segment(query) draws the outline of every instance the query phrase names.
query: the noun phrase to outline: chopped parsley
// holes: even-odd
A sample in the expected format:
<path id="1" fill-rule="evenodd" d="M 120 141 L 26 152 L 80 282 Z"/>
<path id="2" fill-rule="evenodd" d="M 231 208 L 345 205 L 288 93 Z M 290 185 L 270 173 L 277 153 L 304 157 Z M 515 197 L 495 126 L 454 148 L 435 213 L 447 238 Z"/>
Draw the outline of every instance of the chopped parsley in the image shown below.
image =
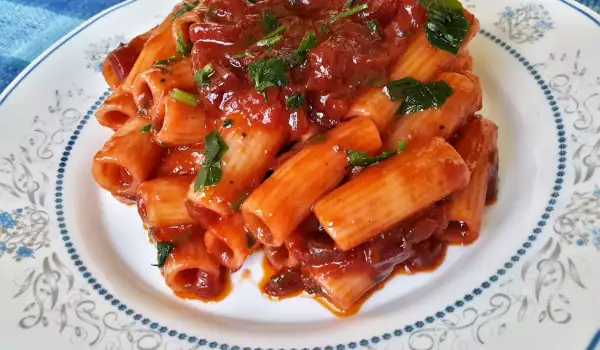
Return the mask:
<path id="1" fill-rule="evenodd" d="M 284 58 L 280 56 L 276 56 L 272 57 L 269 57 L 253 62 L 248 65 L 248 71 L 251 79 L 255 86 L 256 90 L 264 94 L 266 99 L 266 88 L 275 86 L 282 87 L 288 84 L 288 78 L 286 74 L 286 62 Z"/>
<path id="2" fill-rule="evenodd" d="M 288 63 L 289 66 L 293 66 L 297 65 L 302 64 L 307 60 L 307 55 L 309 50 L 316 47 L 318 44 L 318 40 L 314 31 L 312 31 L 300 42 L 298 49 L 293 52 L 290 56 Z"/>
<path id="3" fill-rule="evenodd" d="M 379 21 L 378 21 L 374 19 L 366 22 L 366 24 L 367 28 L 372 35 L 378 34 L 377 33 L 379 25 Z"/>
<path id="4" fill-rule="evenodd" d="M 175 62 L 180 60 L 183 58 L 180 56 L 174 56 L 176 55 L 168 57 L 169 58 L 159 60 L 154 63 L 154 67 L 155 66 L 163 68 L 166 68 L 166 66 L 173 62 Z"/>
<path id="5" fill-rule="evenodd" d="M 403 139 L 404 140 L 399 140 L 397 144 L 397 152 L 400 153 L 404 152 L 406 148 L 407 142 L 407 141 Z"/>
<path id="6" fill-rule="evenodd" d="M 200 1 L 189 2 L 183 2 L 182 6 L 174 13 L 173 14 L 173 20 L 192 10 L 198 6 L 199 2 Z"/>
<path id="7" fill-rule="evenodd" d="M 428 83 L 424 83 L 412 78 L 403 78 L 403 79 L 392 81 L 386 85 L 386 91 L 389 97 L 393 101 L 397 101 L 404 100 L 397 113 L 405 115 L 410 114 L 432 108 L 439 108 L 444 104 L 448 97 L 454 93 L 454 89 L 444 81 L 439 81 Z"/>
<path id="8" fill-rule="evenodd" d="M 193 47 L 193 45 L 191 41 L 186 41 L 184 37 L 183 33 L 181 29 L 179 29 L 178 34 L 176 41 L 176 52 L 181 56 L 186 56 L 190 54 Z"/>
<path id="9" fill-rule="evenodd" d="M 338 20 L 355 14 L 368 8 L 368 4 L 364 4 L 358 5 L 353 7 L 346 11 L 339 13 L 336 15 L 330 18 L 324 23 L 322 27 L 322 31 L 326 32 L 327 30 L 327 26 L 333 23 Z"/>
<path id="10" fill-rule="evenodd" d="M 255 56 L 248 50 L 247 49 L 244 53 L 233 55 L 232 57 L 237 59 L 242 58 L 254 58 Z"/>
<path id="11" fill-rule="evenodd" d="M 180 102 L 188 105 L 193 107 L 197 106 L 197 100 L 195 95 L 186 92 L 176 88 L 172 89 L 174 90 L 171 90 L 170 96 L 174 99 Z"/>
<path id="12" fill-rule="evenodd" d="M 458 53 L 461 46 L 467 36 L 470 25 L 464 14 L 462 4 L 457 0 L 418 0 L 419 4 L 423 6 L 427 12 L 428 21 L 424 25 L 424 30 L 427 38 L 431 45 L 439 49 L 447 51 L 455 55 Z"/>
<path id="13" fill-rule="evenodd" d="M 230 204 L 231 209 L 236 212 L 240 211 L 243 203 L 249 195 L 251 193 L 246 191 L 244 192 L 243 192 L 232 202 Z"/>
<path id="14" fill-rule="evenodd" d="M 343 6 L 344 9 L 350 9 L 354 4 L 355 0 L 349 0 L 345 2 Z"/>
<path id="15" fill-rule="evenodd" d="M 233 120 L 231 119 L 226 119 L 223 123 L 223 127 L 228 127 L 232 125 L 233 125 Z"/>
<path id="16" fill-rule="evenodd" d="M 360 151 L 352 150 L 348 150 L 347 152 L 349 164 L 352 166 L 365 166 L 372 165 L 379 162 L 384 160 L 396 154 L 397 153 L 396 149 L 391 149 L 383 152 L 379 155 L 372 157 L 369 156 L 365 153 Z"/>
<path id="17" fill-rule="evenodd" d="M 409 114 L 425 110 L 431 108 L 439 108 L 444 104 L 447 98 L 453 94 L 454 90 L 445 81 L 440 81 L 428 83 L 424 83 L 412 78 L 405 78 L 393 81 L 386 85 L 386 91 L 391 101 L 399 101 L 405 99 L 398 112 L 400 114 Z"/>
<path id="18" fill-rule="evenodd" d="M 274 15 L 271 10 L 267 9 L 265 9 L 262 14 L 262 20 L 263 26 L 267 32 L 272 32 L 276 30 L 277 28 L 281 26 L 280 22 Z"/>
<path id="19" fill-rule="evenodd" d="M 322 143 L 326 141 L 327 139 L 326 134 L 324 133 L 317 133 L 312 135 L 306 140 L 306 144 L 313 144 Z"/>
<path id="20" fill-rule="evenodd" d="M 141 128 L 139 131 L 140 134 L 144 134 L 150 132 L 152 129 L 152 124 L 150 124 L 152 123 L 148 124 Z"/>
<path id="21" fill-rule="evenodd" d="M 299 93 L 293 93 L 293 94 L 289 96 L 286 100 L 285 105 L 292 109 L 297 109 L 303 106 L 305 102 L 305 99 L 303 94 Z"/>
<path id="22" fill-rule="evenodd" d="M 215 71 L 212 65 L 212 64 L 209 63 L 201 69 L 195 72 L 194 77 L 198 87 L 204 87 L 209 86 L 210 82 L 210 78 L 214 73 Z"/>
<path id="23" fill-rule="evenodd" d="M 216 130 L 214 130 L 204 137 L 205 144 L 205 148 L 203 152 L 205 157 L 202 165 L 194 183 L 194 191 L 197 192 L 208 186 L 212 186 L 218 184 L 222 175 L 222 167 L 221 160 L 223 155 L 228 149 L 227 145 Z"/>
<path id="24" fill-rule="evenodd" d="M 165 265 L 166 260 L 172 251 L 174 247 L 172 243 L 166 242 L 157 242 L 156 248 L 157 250 L 157 263 L 157 267 L 161 268 Z"/>

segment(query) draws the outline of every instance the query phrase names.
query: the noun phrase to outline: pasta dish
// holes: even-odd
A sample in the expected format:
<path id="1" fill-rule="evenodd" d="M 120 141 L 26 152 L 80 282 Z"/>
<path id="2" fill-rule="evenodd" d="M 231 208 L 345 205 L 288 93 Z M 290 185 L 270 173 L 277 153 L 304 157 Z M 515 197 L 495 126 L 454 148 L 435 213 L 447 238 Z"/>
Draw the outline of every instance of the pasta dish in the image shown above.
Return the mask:
<path id="1" fill-rule="evenodd" d="M 106 58 L 101 71 L 112 92 L 95 114 L 99 123 L 115 132 L 93 159 L 92 174 L 99 185 L 120 200 L 135 205 L 157 250 L 157 264 L 168 286 L 181 297 L 212 301 L 225 297 L 230 274 L 242 269 L 248 256 L 262 249 L 272 271 L 260 287 L 264 294 L 279 298 L 305 293 L 323 297 L 340 310 L 349 313 L 396 271 L 415 272 L 435 268 L 443 261 L 448 244 L 469 244 L 479 238 L 484 208 L 495 200 L 498 181 L 497 125 L 476 113 L 482 108 L 482 93 L 478 77 L 471 72 L 473 63 L 467 45 L 478 31 L 478 20 L 456 0 L 204 0 L 179 3 L 159 25 L 114 49 Z"/>

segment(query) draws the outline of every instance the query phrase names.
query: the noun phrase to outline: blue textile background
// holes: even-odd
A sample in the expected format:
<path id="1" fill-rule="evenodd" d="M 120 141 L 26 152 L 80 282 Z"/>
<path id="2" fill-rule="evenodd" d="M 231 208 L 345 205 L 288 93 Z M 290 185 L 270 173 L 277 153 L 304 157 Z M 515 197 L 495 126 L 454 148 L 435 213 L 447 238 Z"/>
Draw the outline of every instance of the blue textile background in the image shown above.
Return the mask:
<path id="1" fill-rule="evenodd" d="M 77 26 L 99 12 L 124 0 L 39 0 L 35 1 L 25 0 L 0 0 L 0 91 L 3 91 L 8 84 L 33 60 L 47 48 Z M 578 1 L 600 13 L 600 0 L 580 0 Z"/>

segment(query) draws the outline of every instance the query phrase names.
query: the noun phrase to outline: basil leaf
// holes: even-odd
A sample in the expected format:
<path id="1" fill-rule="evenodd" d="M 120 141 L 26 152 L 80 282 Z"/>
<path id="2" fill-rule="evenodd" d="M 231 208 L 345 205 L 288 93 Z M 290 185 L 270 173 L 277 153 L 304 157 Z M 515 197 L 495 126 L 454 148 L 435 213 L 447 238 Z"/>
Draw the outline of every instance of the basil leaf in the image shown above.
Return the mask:
<path id="1" fill-rule="evenodd" d="M 261 92 L 266 95 L 265 90 L 269 87 L 277 86 L 282 87 L 288 84 L 288 78 L 286 74 L 286 67 L 285 60 L 280 56 L 275 56 L 273 57 L 268 57 L 258 61 L 252 62 L 248 65 L 248 70 L 250 77 L 254 84 L 257 91 Z"/>
<path id="2" fill-rule="evenodd" d="M 210 78 L 214 73 L 215 71 L 212 65 L 212 64 L 209 63 L 200 70 L 195 72 L 195 73 L 194 77 L 196 82 L 199 87 L 204 87 L 209 86 L 210 82 Z"/>
<path id="3" fill-rule="evenodd" d="M 461 46 L 467 36 L 470 25 L 464 14 L 462 4 L 457 0 L 419 0 L 419 2 L 427 11 L 428 20 L 424 25 L 424 30 L 427 38 L 431 45 L 439 49 L 447 51 L 455 55 L 459 52 Z"/>
<path id="4" fill-rule="evenodd" d="M 305 101 L 304 99 L 304 95 L 299 93 L 293 93 L 293 94 L 289 96 L 286 100 L 286 106 L 287 106 L 292 109 L 297 109 L 303 106 Z"/>
<path id="5" fill-rule="evenodd" d="M 370 157 L 365 153 L 360 151 L 352 150 L 348 150 L 347 152 L 349 164 L 352 166 L 365 166 L 372 165 L 379 162 L 384 160 L 396 154 L 397 153 L 395 149 L 391 149 L 381 153 L 379 156 Z"/>
<path id="6" fill-rule="evenodd" d="M 267 32 L 271 32 L 277 29 L 281 25 L 279 21 L 274 15 L 271 10 L 267 9 L 265 9 L 262 14 L 262 18 L 263 26 L 266 30 Z"/>
<path id="7" fill-rule="evenodd" d="M 196 8 L 199 3 L 199 1 L 189 2 L 183 2 L 182 6 L 174 13 L 173 14 L 173 20 L 174 20 L 184 14 Z"/>
<path id="8" fill-rule="evenodd" d="M 179 28 L 178 35 L 176 41 L 176 52 L 181 56 L 186 56 L 190 54 L 193 47 L 193 45 L 191 41 L 185 41 L 182 30 L 180 29 Z"/>
<path id="9" fill-rule="evenodd" d="M 435 82 L 423 84 L 419 87 L 408 91 L 405 99 L 396 114 L 406 115 L 432 108 L 439 108 L 444 104 L 448 97 L 452 95 L 454 92 L 453 88 L 444 81 Z"/>
<path id="10" fill-rule="evenodd" d="M 152 128 L 152 124 L 150 124 L 152 123 L 148 124 L 141 128 L 139 131 L 140 134 L 144 134 L 150 132 Z"/>
<path id="11" fill-rule="evenodd" d="M 231 119 L 226 119 L 223 123 L 223 127 L 228 127 L 232 125 L 233 125 L 233 120 Z"/>
<path id="12" fill-rule="evenodd" d="M 201 167 L 194 184 L 194 191 L 196 192 L 208 186 L 216 185 L 220 181 L 222 173 L 221 162 L 222 156 L 228 149 L 227 145 L 216 130 L 214 130 L 204 137 L 205 144 L 204 155 L 205 156 Z"/>
<path id="13" fill-rule="evenodd" d="M 172 243 L 166 242 L 158 242 L 156 246 L 157 250 L 157 267 L 162 268 L 164 265 L 167 259 L 174 247 Z"/>

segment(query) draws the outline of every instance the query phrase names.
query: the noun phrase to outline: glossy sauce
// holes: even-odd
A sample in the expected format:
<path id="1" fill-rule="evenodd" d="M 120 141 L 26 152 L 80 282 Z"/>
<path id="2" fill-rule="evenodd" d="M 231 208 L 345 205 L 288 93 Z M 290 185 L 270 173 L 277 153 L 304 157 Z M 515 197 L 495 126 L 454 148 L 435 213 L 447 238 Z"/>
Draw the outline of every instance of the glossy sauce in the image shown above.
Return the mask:
<path id="1" fill-rule="evenodd" d="M 228 271 L 224 268 L 220 268 L 223 276 L 222 279 L 223 286 L 220 292 L 214 296 L 202 297 L 196 293 L 190 292 L 173 292 L 176 296 L 184 299 L 193 300 L 198 300 L 204 302 L 218 302 L 223 300 L 228 297 L 232 290 L 232 285 L 231 278 Z"/>

